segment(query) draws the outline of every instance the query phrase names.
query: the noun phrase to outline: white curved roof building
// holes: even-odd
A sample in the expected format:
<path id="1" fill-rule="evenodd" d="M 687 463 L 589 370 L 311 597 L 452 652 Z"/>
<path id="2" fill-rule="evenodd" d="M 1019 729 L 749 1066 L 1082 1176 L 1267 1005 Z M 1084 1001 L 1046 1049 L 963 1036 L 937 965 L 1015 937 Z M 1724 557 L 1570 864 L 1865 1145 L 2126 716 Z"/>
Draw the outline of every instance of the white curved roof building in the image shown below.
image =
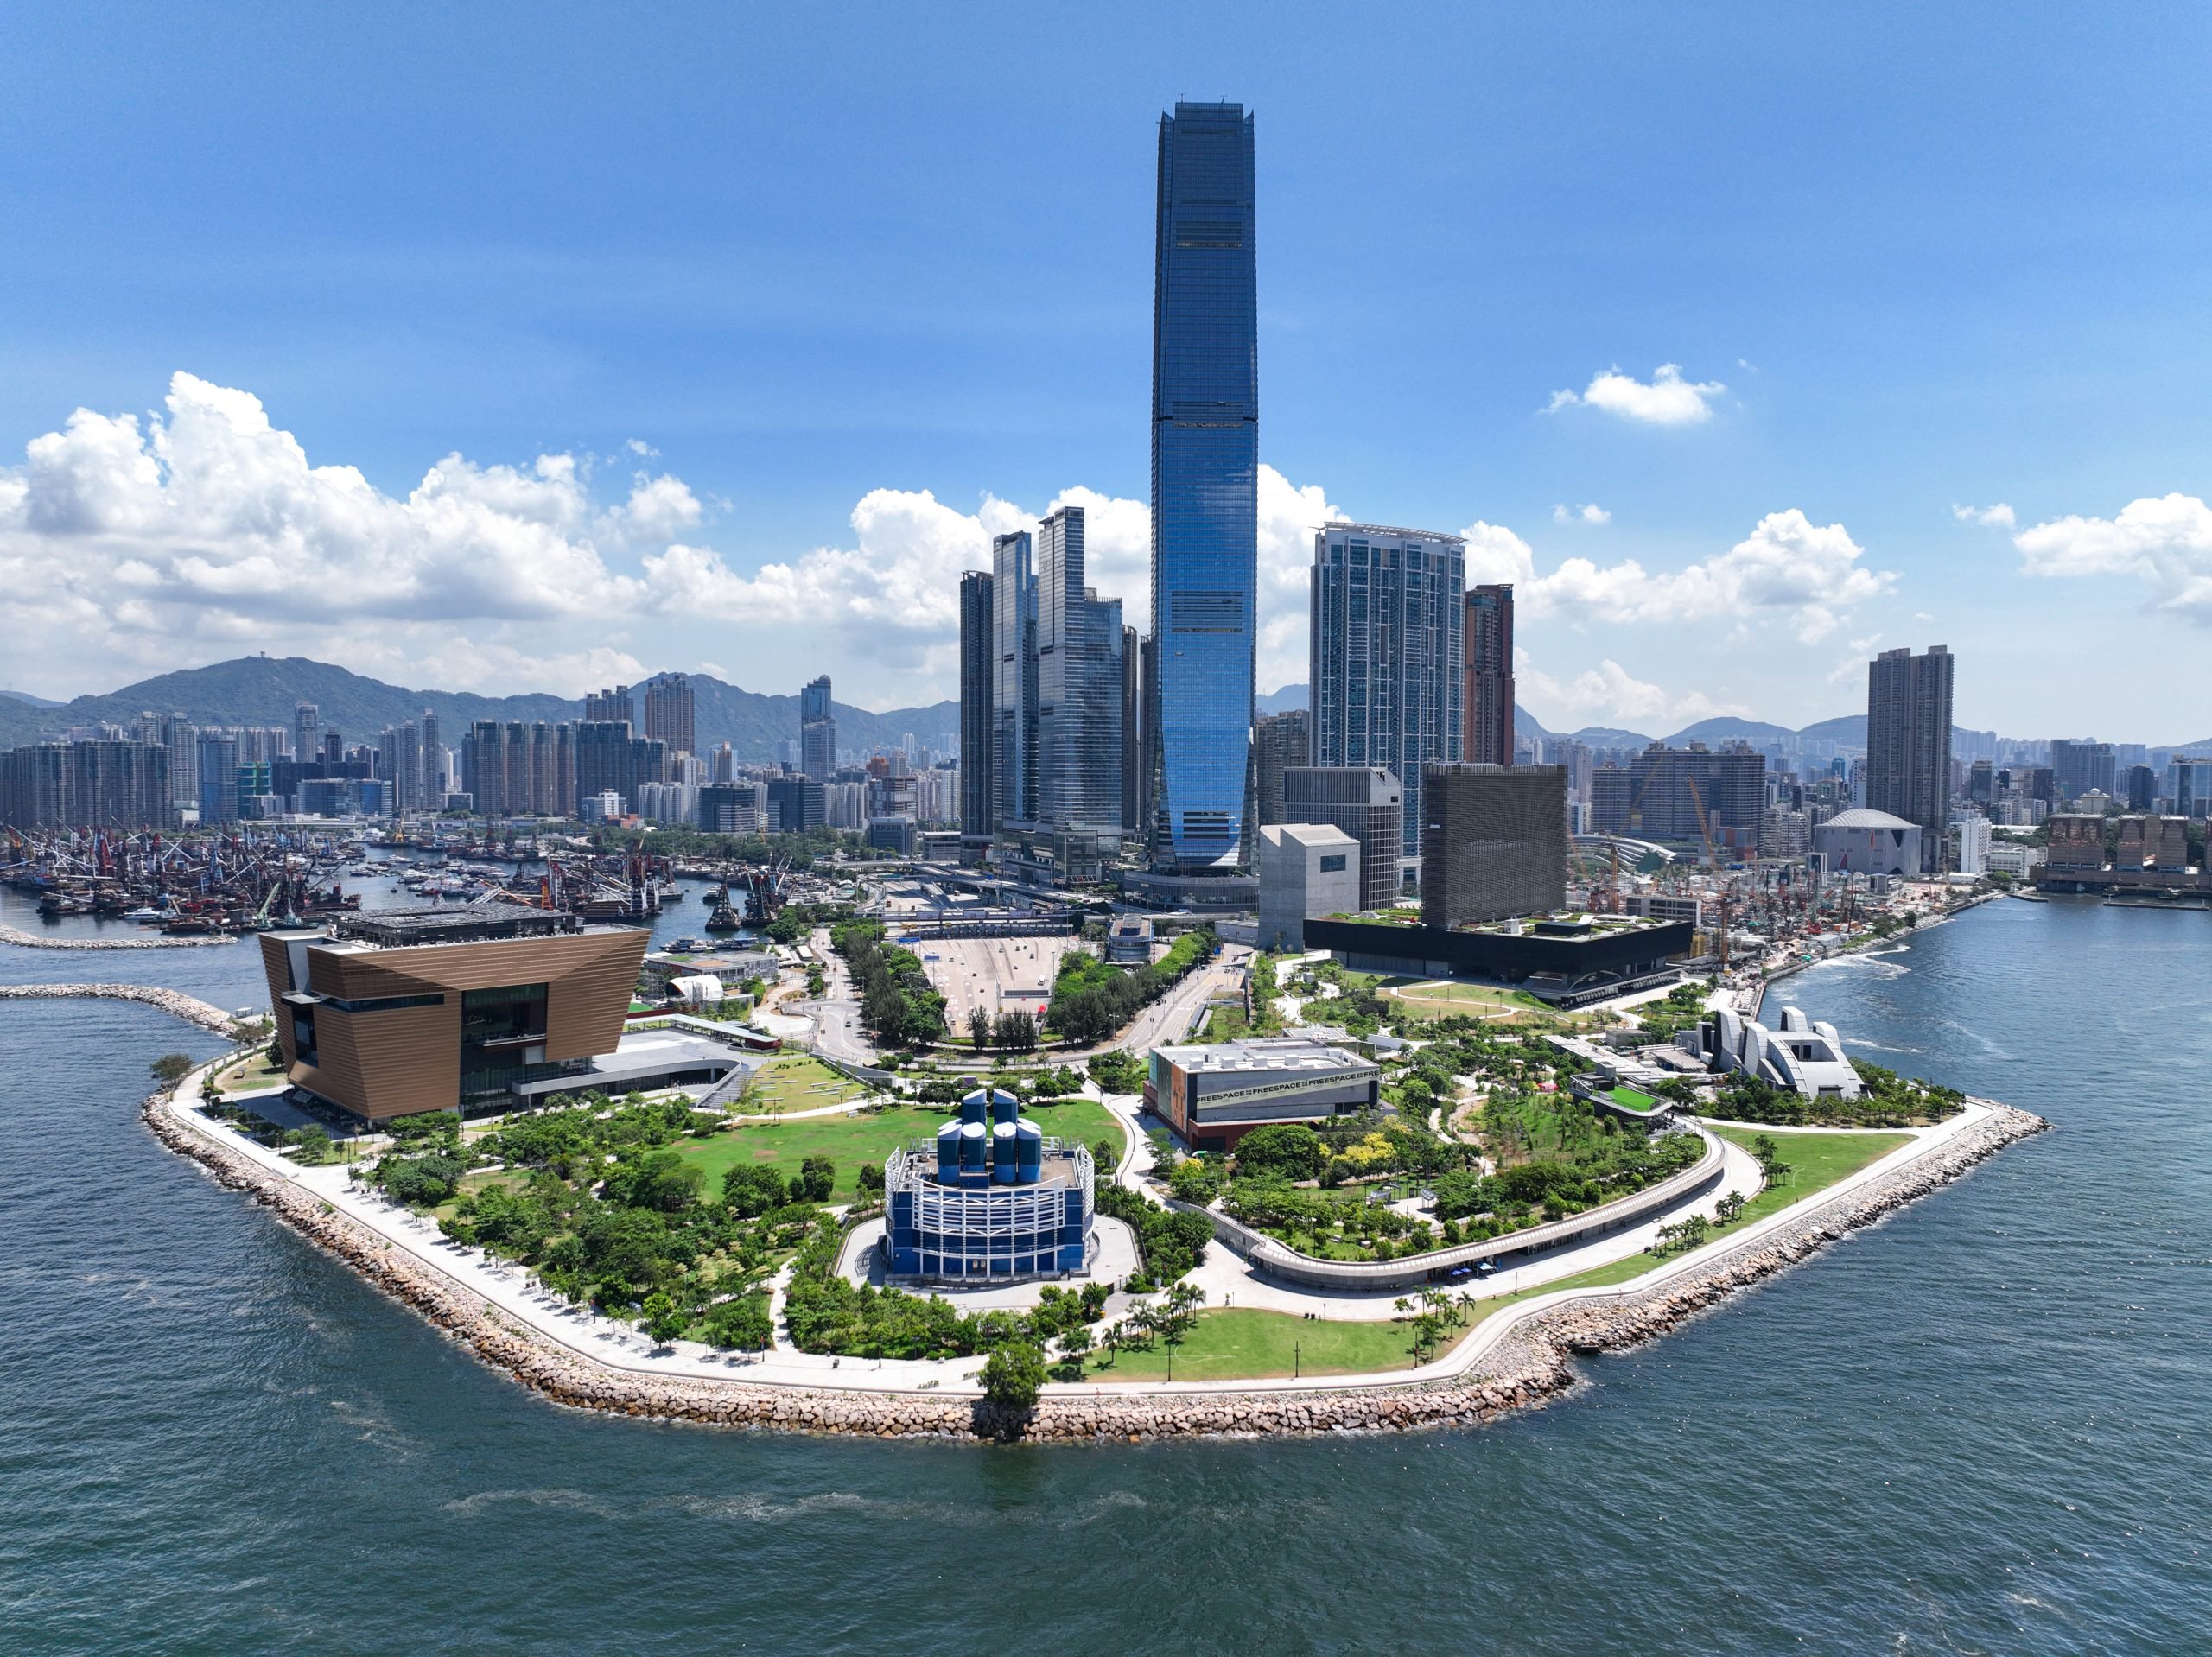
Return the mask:
<path id="1" fill-rule="evenodd" d="M 1922 830 L 1918 824 L 1879 810 L 1859 807 L 1825 820 L 1813 833 L 1813 850 L 1825 856 L 1830 871 L 1917 875 L 1922 872 Z"/>
<path id="2" fill-rule="evenodd" d="M 1813 1022 L 1796 1006 L 1784 1006 L 1777 1026 L 1770 1027 L 1724 1006 L 1698 1027 L 1682 1032 L 1678 1044 L 1716 1070 L 1754 1076 L 1774 1087 L 1809 1097 L 1859 1098 L 1864 1088 L 1844 1051 L 1840 1037 L 1833 1024 Z"/>

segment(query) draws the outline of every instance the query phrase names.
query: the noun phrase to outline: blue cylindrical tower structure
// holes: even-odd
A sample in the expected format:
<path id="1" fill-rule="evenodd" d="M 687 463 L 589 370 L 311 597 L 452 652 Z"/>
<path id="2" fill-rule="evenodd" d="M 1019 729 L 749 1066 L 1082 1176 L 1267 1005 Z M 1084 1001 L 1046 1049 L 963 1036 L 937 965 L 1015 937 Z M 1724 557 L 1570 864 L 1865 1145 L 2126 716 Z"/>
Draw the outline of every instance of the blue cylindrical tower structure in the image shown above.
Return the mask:
<path id="1" fill-rule="evenodd" d="M 965 1122 L 960 1127 L 960 1171 L 964 1181 L 980 1182 L 988 1178 L 987 1157 L 987 1130 L 982 1122 Z"/>
<path id="2" fill-rule="evenodd" d="M 957 1182 L 959 1175 L 963 1124 L 957 1121 L 946 1122 L 936 1137 L 936 1154 L 939 1180 L 947 1183 Z"/>
<path id="3" fill-rule="evenodd" d="M 1018 1131 L 1014 1123 L 1002 1121 L 995 1125 L 992 1130 L 991 1179 L 994 1184 L 1011 1185 L 1019 1182 Z"/>
<path id="4" fill-rule="evenodd" d="M 1019 1169 L 1017 1183 L 1027 1185 L 1037 1184 L 1041 1177 L 1043 1136 L 1041 1129 L 1034 1121 L 1023 1118 L 1015 1124 Z"/>

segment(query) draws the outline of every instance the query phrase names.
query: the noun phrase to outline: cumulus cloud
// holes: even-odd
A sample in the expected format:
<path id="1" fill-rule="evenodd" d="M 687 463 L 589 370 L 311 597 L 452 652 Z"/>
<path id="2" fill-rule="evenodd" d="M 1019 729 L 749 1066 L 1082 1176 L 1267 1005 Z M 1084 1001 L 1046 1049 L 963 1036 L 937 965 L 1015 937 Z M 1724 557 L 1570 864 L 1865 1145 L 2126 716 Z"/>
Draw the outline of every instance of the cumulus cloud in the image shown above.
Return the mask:
<path id="1" fill-rule="evenodd" d="M 1985 508 L 1955 504 L 1951 509 L 1955 519 L 1961 523 L 1983 527 L 2010 529 L 2015 527 L 2016 518 L 2013 508 L 2006 503 L 1999 502 Z"/>
<path id="2" fill-rule="evenodd" d="M 1556 413 L 1571 407 L 1586 405 L 1638 423 L 1667 426 L 1701 423 L 1712 418 L 1712 402 L 1727 389 L 1722 383 L 1686 381 L 1678 365 L 1666 364 L 1660 365 L 1649 383 L 1642 382 L 1614 367 L 1596 374 L 1581 393 L 1564 389 L 1554 392 L 1544 412 Z"/>
<path id="3" fill-rule="evenodd" d="M 1516 601 L 1533 615 L 1613 624 L 1744 623 L 1767 617 L 1783 620 L 1802 643 L 1814 643 L 1837 630 L 1851 606 L 1878 597 L 1894 586 L 1895 575 L 1867 568 L 1859 562 L 1865 553 L 1840 524 L 1816 526 L 1797 508 L 1767 515 L 1729 551 L 1672 572 L 1652 572 L 1634 558 L 1603 566 L 1578 556 L 1539 577 L 1529 543 L 1509 530 L 1480 521 L 1468 527 L 1468 581 L 1509 581 L 1516 583 Z"/>
<path id="4" fill-rule="evenodd" d="M 613 501 L 594 495 L 588 463 L 561 454 L 510 467 L 447 455 L 404 498 L 382 492 L 353 467 L 316 465 L 251 394 L 177 373 L 161 410 L 144 418 L 78 409 L 61 429 L 31 440 L 22 467 L 0 469 L 0 576 L 10 595 L 16 676 L 67 691 L 105 687 L 130 670 L 156 670 L 264 648 L 317 655 L 380 676 L 467 689 L 567 691 L 687 662 L 671 641 L 705 630 L 731 641 L 740 682 L 771 683 L 816 651 L 850 701 L 888 706 L 947 695 L 956 676 L 958 574 L 988 565 L 992 536 L 1038 522 L 1027 510 L 989 494 L 970 512 L 922 490 L 871 490 L 849 513 L 850 539 L 741 568 L 709 543 L 702 501 L 680 478 L 638 469 Z M 1262 680 L 1304 677 L 1306 579 L 1314 525 L 1344 517 L 1319 486 L 1300 487 L 1264 466 L 1259 479 L 1259 641 Z M 1090 582 L 1141 629 L 1149 626 L 1149 513 L 1146 504 L 1076 486 L 1046 504 L 1085 509 Z M 626 456 L 649 460 L 651 446 L 632 439 Z"/>
<path id="5" fill-rule="evenodd" d="M 2212 508 L 2197 497 L 2172 493 L 2162 498 L 2133 500 L 2113 519 L 2071 516 L 2032 526 L 2012 536 L 2028 574 L 2039 576 L 2131 575 L 2147 587 L 2152 606 L 2199 625 L 2212 626 Z"/>
<path id="6" fill-rule="evenodd" d="M 1561 502 L 1554 505 L 1552 514 L 1554 522 L 1560 524 L 1574 524 L 1602 525 L 1611 522 L 1611 511 L 1593 503 L 1571 506 Z"/>
<path id="7" fill-rule="evenodd" d="M 1611 724 L 1643 729 L 1649 734 L 1663 734 L 1699 720 L 1726 714 L 1742 714 L 1741 707 L 1715 703 L 1701 692 L 1671 693 L 1656 683 L 1638 680 L 1611 657 L 1562 681 L 1535 666 L 1525 650 L 1516 650 L 1516 691 L 1522 702 L 1543 708 L 1545 721 L 1554 728 L 1573 728 L 1592 724 Z"/>

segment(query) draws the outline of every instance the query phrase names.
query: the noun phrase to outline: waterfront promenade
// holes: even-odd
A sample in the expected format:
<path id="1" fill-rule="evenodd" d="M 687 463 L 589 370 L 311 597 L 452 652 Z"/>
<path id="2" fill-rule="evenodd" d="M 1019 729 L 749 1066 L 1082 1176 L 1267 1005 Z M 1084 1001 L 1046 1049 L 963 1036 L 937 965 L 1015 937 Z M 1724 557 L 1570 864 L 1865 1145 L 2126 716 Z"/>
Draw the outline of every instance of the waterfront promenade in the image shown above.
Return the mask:
<path id="1" fill-rule="evenodd" d="M 842 1359 L 781 1349 L 755 1355 L 725 1355 L 685 1343 L 657 1348 L 627 1328 L 535 1289 L 524 1271 L 446 1241 L 434 1225 L 353 1184 L 342 1167 L 303 1169 L 200 1113 L 203 1068 L 148 1104 L 148 1119 L 166 1142 L 213 1167 L 226 1183 L 251 1189 L 286 1218 L 526 1382 L 572 1403 L 639 1413 L 875 1433 L 960 1433 L 972 1429 L 981 1358 L 954 1362 Z M 1641 1339 L 1957 1175 L 2042 1123 L 2005 1107 L 1978 1101 L 1951 1121 L 1913 1133 L 1897 1150 L 1806 1200 L 1616 1287 L 1580 1287 L 1482 1303 L 1475 1327 L 1437 1361 L 1416 1368 L 1326 1378 L 1055 1384 L 1046 1387 L 1032 1426 L 1047 1438 L 1463 1423 L 1538 1400 L 1570 1384 L 1565 1353 Z M 1584 1256 L 1559 1274 L 1587 1269 Z M 1518 1293 L 1542 1286 L 1524 1277 Z"/>

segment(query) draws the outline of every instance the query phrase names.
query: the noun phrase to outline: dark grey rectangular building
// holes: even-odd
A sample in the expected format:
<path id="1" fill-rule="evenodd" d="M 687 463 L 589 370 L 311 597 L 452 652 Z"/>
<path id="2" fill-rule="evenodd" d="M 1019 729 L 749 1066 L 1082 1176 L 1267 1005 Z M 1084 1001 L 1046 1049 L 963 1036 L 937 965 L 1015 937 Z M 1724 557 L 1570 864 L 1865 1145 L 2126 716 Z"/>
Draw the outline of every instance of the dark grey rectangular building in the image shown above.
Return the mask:
<path id="1" fill-rule="evenodd" d="M 1908 647 L 1883 651 L 1869 664 L 1866 805 L 1921 826 L 1925 869 L 1932 871 L 1948 839 L 1955 661 L 1944 646 L 1936 644 L 1917 657 Z"/>
<path id="2" fill-rule="evenodd" d="M 1362 909 L 1388 908 L 1396 903 L 1400 889 L 1399 858 L 1402 835 L 1402 791 L 1395 774 L 1381 766 L 1289 766 L 1283 769 L 1284 822 L 1332 823 L 1359 842 L 1362 853 Z"/>
<path id="3" fill-rule="evenodd" d="M 1422 925 L 1437 930 L 1556 911 L 1564 905 L 1567 847 L 1565 767 L 1447 764 L 1429 765 L 1424 778 L 1421 851 Z"/>
<path id="4" fill-rule="evenodd" d="M 960 587 L 960 784 L 959 821 L 963 834 L 988 836 L 995 828 L 993 727 L 996 656 L 994 643 L 994 574 L 972 570 L 963 573 Z"/>
<path id="5" fill-rule="evenodd" d="M 1256 780 L 1258 825 L 1269 826 L 1285 822 L 1283 778 L 1287 768 L 1310 765 L 1313 762 L 1308 713 L 1304 709 L 1292 709 L 1260 716 L 1254 723 L 1253 741 Z"/>

